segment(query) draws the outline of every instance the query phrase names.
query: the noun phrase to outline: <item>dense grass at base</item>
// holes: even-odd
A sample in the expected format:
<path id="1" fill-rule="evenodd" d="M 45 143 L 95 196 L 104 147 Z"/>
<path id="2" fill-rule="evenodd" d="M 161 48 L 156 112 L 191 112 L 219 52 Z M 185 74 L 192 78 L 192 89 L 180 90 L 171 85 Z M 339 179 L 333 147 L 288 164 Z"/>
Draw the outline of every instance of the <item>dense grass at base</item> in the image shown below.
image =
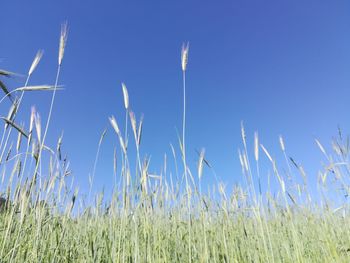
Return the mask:
<path id="1" fill-rule="evenodd" d="M 263 218 L 247 216 L 243 210 L 218 210 L 214 213 L 203 209 L 197 209 L 197 216 L 189 221 L 183 218 L 187 211 L 175 210 L 170 211 L 162 210 L 154 211 L 141 207 L 129 213 L 106 212 L 102 214 L 86 214 L 74 219 L 63 215 L 50 214 L 41 208 L 31 211 L 21 223 L 19 217 L 10 213 L 1 215 L 0 233 L 1 255 L 2 262 L 164 262 L 186 262 L 190 260 L 194 262 L 349 262 L 350 256 L 350 219 L 330 212 L 318 216 L 311 214 L 307 211 L 299 211 L 292 214 L 280 211 Z"/>

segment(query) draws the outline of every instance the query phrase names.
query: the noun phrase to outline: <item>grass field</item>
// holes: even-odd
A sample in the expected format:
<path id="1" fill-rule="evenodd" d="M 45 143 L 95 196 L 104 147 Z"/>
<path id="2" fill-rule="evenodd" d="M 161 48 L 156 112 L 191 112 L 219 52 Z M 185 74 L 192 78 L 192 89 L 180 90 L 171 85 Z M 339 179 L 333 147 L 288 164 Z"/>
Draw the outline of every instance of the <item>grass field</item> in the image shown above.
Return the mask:
<path id="1" fill-rule="evenodd" d="M 127 142 L 127 131 L 122 131 L 114 117 L 109 119 L 120 145 L 121 165 L 115 172 L 120 179 L 109 202 L 104 201 L 103 194 L 94 197 L 89 195 L 88 200 L 81 200 L 77 189 L 72 188 L 69 164 L 61 152 L 62 138 L 58 139 L 57 146 L 50 147 L 45 144 L 56 94 L 67 38 L 67 27 L 63 24 L 60 40 L 57 75 L 53 86 L 28 86 L 30 79 L 43 54 L 39 51 L 28 72 L 25 86 L 9 91 L 4 81 L 15 74 L 4 70 L 0 71 L 0 85 L 4 93 L 3 100 L 12 100 L 7 117 L 3 117 L 4 125 L 0 147 L 0 157 L 5 203 L 1 204 L 0 225 L 0 262 L 350 262 L 350 222 L 346 200 L 349 189 L 349 141 L 339 132 L 339 138 L 332 143 L 333 152 L 327 152 L 320 142 L 316 143 L 327 162 L 319 174 L 318 187 L 321 198 L 315 200 L 309 192 L 305 173 L 302 167 L 287 157 L 284 141 L 280 138 L 281 152 L 289 170 L 281 172 L 266 148 L 260 144 L 258 134 L 254 138 L 254 148 L 251 152 L 247 146 L 245 130 L 242 124 L 243 149 L 239 154 L 245 187 L 236 186 L 228 191 L 223 183 L 219 183 L 209 193 L 201 190 L 203 167 L 208 166 L 203 150 L 199 155 L 198 165 L 195 170 L 188 168 L 186 160 L 186 69 L 189 51 L 188 45 L 183 45 L 181 65 L 183 75 L 184 109 L 182 133 L 179 139 L 181 153 L 173 153 L 181 158 L 178 169 L 180 176 L 179 181 L 167 176 L 149 174 L 148 161 L 140 156 L 142 132 L 142 119 L 138 121 L 130 108 L 127 87 L 123 84 L 125 120 L 134 142 Z M 16 115 L 27 92 L 52 92 L 51 106 L 48 110 L 48 118 L 44 123 L 33 107 L 28 128 L 21 126 Z M 259 188 L 260 174 L 259 163 L 262 156 L 270 161 L 272 176 L 278 184 L 279 188 L 262 193 Z M 305 179 L 301 184 L 292 179 L 291 165 Z M 127 148 L 133 143 L 136 149 L 136 156 L 130 157 Z M 136 159 L 136 170 L 130 169 L 130 158 Z M 95 167 L 89 179 L 92 188 L 95 175 Z M 332 202 L 336 196 L 342 203 Z M 98 145 L 103 144 L 104 132 Z"/>

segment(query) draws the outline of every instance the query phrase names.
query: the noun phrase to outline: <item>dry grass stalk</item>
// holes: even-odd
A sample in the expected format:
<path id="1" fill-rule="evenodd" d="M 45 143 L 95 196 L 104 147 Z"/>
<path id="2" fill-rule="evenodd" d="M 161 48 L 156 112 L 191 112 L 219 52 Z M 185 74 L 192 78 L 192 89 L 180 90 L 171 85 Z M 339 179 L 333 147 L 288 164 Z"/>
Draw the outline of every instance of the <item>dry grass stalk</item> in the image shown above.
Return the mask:
<path id="1" fill-rule="evenodd" d="M 4 117 L 0 117 L 3 120 L 9 125 L 16 129 L 18 132 L 22 133 L 23 136 L 27 138 L 28 138 L 28 136 L 22 128 L 17 125 L 17 124 L 10 120 Z"/>

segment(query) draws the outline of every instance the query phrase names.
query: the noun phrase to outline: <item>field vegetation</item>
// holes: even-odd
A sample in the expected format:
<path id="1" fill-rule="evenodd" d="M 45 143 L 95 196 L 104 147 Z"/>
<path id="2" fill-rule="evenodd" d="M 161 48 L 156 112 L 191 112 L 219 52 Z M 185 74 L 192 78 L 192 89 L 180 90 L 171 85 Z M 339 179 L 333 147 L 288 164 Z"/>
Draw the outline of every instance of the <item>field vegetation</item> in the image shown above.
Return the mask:
<path id="1" fill-rule="evenodd" d="M 91 196 L 99 152 L 105 136 L 105 131 L 101 136 L 93 170 L 89 177 L 90 195 L 83 201 L 77 188 L 73 187 L 69 163 L 62 153 L 62 138 L 58 138 L 57 145 L 46 145 L 56 93 L 60 89 L 59 80 L 67 39 L 67 25 L 63 24 L 61 31 L 56 75 L 53 85 L 30 85 L 31 76 L 35 73 L 43 53 L 38 51 L 28 72 L 24 86 L 10 90 L 6 84 L 7 78 L 14 78 L 17 74 L 0 69 L 0 86 L 3 92 L 0 104 L 8 99 L 11 106 L 2 118 L 3 124 L 0 145 L 0 161 L 3 196 L 0 200 L 0 262 L 350 262 L 350 222 L 347 198 L 349 191 L 349 140 L 340 131 L 338 138 L 333 140 L 329 153 L 319 140 L 314 141 L 324 156 L 324 164 L 320 169 L 317 188 L 321 197 L 316 199 L 309 189 L 308 177 L 303 168 L 288 156 L 283 137 L 279 138 L 281 153 L 287 168 L 283 170 L 260 141 L 257 132 L 251 141 L 252 149 L 248 145 L 246 132 L 242 123 L 242 150 L 238 153 L 245 185 L 230 187 L 220 182 L 210 191 L 202 191 L 203 169 L 211 169 L 211 165 L 206 159 L 204 150 L 199 152 L 197 167 L 188 167 L 186 156 L 186 74 L 190 46 L 186 44 L 182 47 L 181 60 L 183 99 L 183 117 L 182 132 L 179 136 L 179 152 L 172 146 L 173 157 L 179 176 L 174 179 L 165 168 L 162 174 L 156 175 L 149 172 L 149 159 L 141 157 L 143 118 L 137 119 L 129 104 L 128 90 L 124 83 L 121 88 L 124 96 L 125 124 L 122 128 L 114 116 L 108 118 L 120 146 L 119 166 L 115 165 L 116 184 L 111 197 L 104 201 L 104 195 Z M 52 97 L 47 120 L 42 120 L 34 107 L 30 115 L 29 126 L 24 126 L 17 116 L 27 92 L 51 92 Z M 269 161 L 271 170 L 269 180 L 277 182 L 278 187 L 269 188 L 264 193 L 261 188 L 261 171 L 259 164 L 262 158 Z M 129 147 L 135 147 L 136 156 L 129 156 Z"/>

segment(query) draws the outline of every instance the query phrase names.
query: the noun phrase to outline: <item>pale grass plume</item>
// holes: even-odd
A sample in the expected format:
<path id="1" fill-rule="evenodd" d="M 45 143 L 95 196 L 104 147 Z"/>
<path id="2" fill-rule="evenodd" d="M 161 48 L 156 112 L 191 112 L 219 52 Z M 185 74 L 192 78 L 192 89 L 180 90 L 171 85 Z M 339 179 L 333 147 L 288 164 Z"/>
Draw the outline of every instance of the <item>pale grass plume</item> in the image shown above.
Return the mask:
<path id="1" fill-rule="evenodd" d="M 285 152 L 285 145 L 283 137 L 280 135 L 279 138 L 280 146 L 283 152 Z"/>
<path id="2" fill-rule="evenodd" d="M 35 119 L 34 117 L 36 131 L 39 143 L 41 142 L 41 118 L 38 112 L 35 113 Z"/>
<path id="3" fill-rule="evenodd" d="M 140 145 L 142 136 L 142 131 L 143 125 L 144 115 L 141 115 L 141 116 L 138 128 L 138 134 L 137 141 L 138 145 Z"/>
<path id="4" fill-rule="evenodd" d="M 319 141 L 318 139 L 315 139 L 315 141 L 322 153 L 326 156 L 327 156 L 326 152 L 323 146 Z"/>
<path id="5" fill-rule="evenodd" d="M 259 133 L 255 132 L 254 137 L 254 152 L 255 160 L 258 161 L 259 159 L 259 141 L 258 134 Z"/>
<path id="6" fill-rule="evenodd" d="M 133 111 L 129 111 L 130 120 L 132 128 L 134 135 L 135 141 L 137 141 L 137 126 L 136 119 L 135 115 Z"/>
<path id="7" fill-rule="evenodd" d="M 59 51 L 58 64 L 61 66 L 64 55 L 65 48 L 68 35 L 68 26 L 67 22 L 64 22 L 61 26 L 60 42 L 59 47 Z"/>
<path id="8" fill-rule="evenodd" d="M 29 131 L 28 146 L 31 141 L 33 128 L 35 120 L 35 116 L 36 110 L 34 106 L 32 106 L 31 109 L 31 114 L 30 118 Z"/>
<path id="9" fill-rule="evenodd" d="M 61 86 L 44 85 L 39 85 L 35 86 L 27 86 L 16 88 L 15 91 L 54 91 L 55 89 L 58 90 L 62 90 Z"/>
<path id="10" fill-rule="evenodd" d="M 286 191 L 285 184 L 284 180 L 280 177 L 278 176 L 279 181 L 281 186 L 282 192 L 285 193 Z"/>
<path id="11" fill-rule="evenodd" d="M 124 104 L 126 111 L 129 107 L 129 100 L 128 91 L 126 86 L 123 82 L 122 84 L 122 87 L 124 100 Z"/>
<path id="12" fill-rule="evenodd" d="M 273 164 L 274 162 L 271 156 L 267 150 L 264 146 L 265 145 L 260 144 L 261 147 L 268 158 Z"/>
<path id="13" fill-rule="evenodd" d="M 56 148 L 56 152 L 58 153 L 58 159 L 60 160 L 62 159 L 61 154 L 62 156 L 61 152 L 61 148 L 63 139 L 63 133 L 62 133 L 58 140 Z"/>
<path id="14" fill-rule="evenodd" d="M 28 74 L 30 77 L 35 70 L 41 59 L 43 55 L 43 50 L 39 50 L 36 55 L 33 61 L 29 70 Z"/>
<path id="15" fill-rule="evenodd" d="M 116 120 L 114 116 L 113 116 L 109 118 L 111 124 L 113 128 L 117 134 L 120 142 L 121 147 L 125 155 L 126 153 L 126 147 L 123 139 L 118 125 Z"/>
<path id="16" fill-rule="evenodd" d="M 188 61 L 189 46 L 189 42 L 186 43 L 188 44 L 183 43 L 182 48 L 181 55 L 181 59 L 182 71 L 184 71 L 185 72 L 187 67 Z"/>
<path id="17" fill-rule="evenodd" d="M 199 156 L 198 167 L 198 176 L 199 180 L 201 180 L 203 173 L 204 155 L 205 157 L 205 149 L 202 149 Z"/>
<path id="18" fill-rule="evenodd" d="M 141 119 L 140 120 L 139 125 L 137 128 L 137 123 L 135 115 L 133 111 L 131 111 L 129 112 L 130 120 L 131 124 L 135 140 L 136 144 L 139 146 L 141 141 L 141 137 L 143 121 L 143 115 L 141 115 Z"/>
<path id="19" fill-rule="evenodd" d="M 12 104 L 8 113 L 7 118 L 8 120 L 12 121 L 12 120 L 16 113 L 18 108 L 18 105 L 17 100 L 16 102 Z M 7 122 L 5 125 L 5 128 L 9 127 L 8 126 Z"/>
<path id="20" fill-rule="evenodd" d="M 18 134 L 16 148 L 17 154 L 19 152 L 21 144 L 22 138 L 22 133 L 19 132 Z"/>
<path id="21" fill-rule="evenodd" d="M 242 120 L 241 125 L 241 134 L 244 146 L 246 147 L 246 135 L 243 122 Z"/>
<path id="22" fill-rule="evenodd" d="M 242 151 L 238 150 L 238 154 L 240 163 L 243 171 L 245 170 L 244 165 L 243 157 L 241 152 Z"/>
<path id="23" fill-rule="evenodd" d="M 112 126 L 119 137 L 121 135 L 119 127 L 116 120 L 114 116 L 110 116 L 112 117 L 109 117 L 110 122 Z"/>
<path id="24" fill-rule="evenodd" d="M 32 151 L 31 153 L 34 158 L 37 159 L 39 155 L 40 143 L 39 141 L 39 143 L 35 140 L 33 140 L 32 145 Z"/>
<path id="25" fill-rule="evenodd" d="M 249 171 L 249 169 L 248 162 L 246 154 L 243 154 L 243 160 L 244 168 L 248 173 Z"/>

